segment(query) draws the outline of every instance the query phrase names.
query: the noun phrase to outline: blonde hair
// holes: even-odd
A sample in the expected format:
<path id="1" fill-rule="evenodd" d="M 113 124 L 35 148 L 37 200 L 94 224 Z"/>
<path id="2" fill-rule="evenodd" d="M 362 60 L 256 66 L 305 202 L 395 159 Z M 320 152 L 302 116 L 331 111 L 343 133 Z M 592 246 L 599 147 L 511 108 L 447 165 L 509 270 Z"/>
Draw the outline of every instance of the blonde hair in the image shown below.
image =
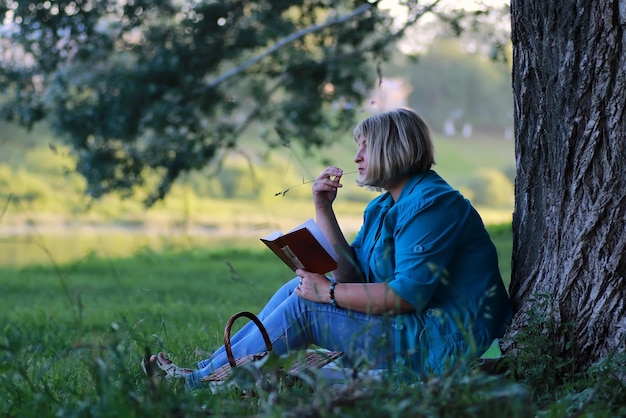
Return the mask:
<path id="1" fill-rule="evenodd" d="M 434 148 L 427 125 L 417 113 L 409 109 L 399 108 L 366 118 L 355 127 L 353 134 L 354 139 L 357 143 L 361 138 L 365 139 L 366 152 L 368 161 L 367 170 L 365 178 L 359 181 L 359 185 L 378 190 L 385 189 L 392 186 L 403 178 L 415 173 L 428 171 L 435 164 L 434 155 Z"/>

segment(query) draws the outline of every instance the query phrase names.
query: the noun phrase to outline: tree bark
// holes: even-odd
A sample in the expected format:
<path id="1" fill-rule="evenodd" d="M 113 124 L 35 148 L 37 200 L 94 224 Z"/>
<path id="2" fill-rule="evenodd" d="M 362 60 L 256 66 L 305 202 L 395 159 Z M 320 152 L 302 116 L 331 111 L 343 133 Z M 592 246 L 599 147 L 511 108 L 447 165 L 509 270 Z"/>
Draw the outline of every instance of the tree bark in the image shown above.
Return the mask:
<path id="1" fill-rule="evenodd" d="M 526 324 L 527 315 L 536 296 L 547 295 L 551 302 L 542 308 L 542 313 L 570 332 L 558 336 L 574 344 L 571 349 L 578 366 L 590 364 L 618 348 L 624 349 L 626 328 L 626 0 L 564 0 L 557 2 L 541 0 L 511 0 L 513 56 L 513 78 L 517 172 L 513 221 L 513 244 L 511 292 L 517 314 L 510 332 L 514 334 Z"/>

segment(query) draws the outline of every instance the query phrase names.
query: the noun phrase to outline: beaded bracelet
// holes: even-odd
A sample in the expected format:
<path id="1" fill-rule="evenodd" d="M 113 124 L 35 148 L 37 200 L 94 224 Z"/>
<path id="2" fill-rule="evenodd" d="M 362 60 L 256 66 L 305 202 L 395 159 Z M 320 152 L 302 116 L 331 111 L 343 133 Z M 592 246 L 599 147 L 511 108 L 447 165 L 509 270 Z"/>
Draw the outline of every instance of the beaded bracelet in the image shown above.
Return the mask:
<path id="1" fill-rule="evenodd" d="M 338 303 L 336 302 L 334 293 L 336 286 L 339 283 L 336 281 L 332 281 L 329 291 L 329 296 L 330 304 L 334 307 L 339 307 Z"/>

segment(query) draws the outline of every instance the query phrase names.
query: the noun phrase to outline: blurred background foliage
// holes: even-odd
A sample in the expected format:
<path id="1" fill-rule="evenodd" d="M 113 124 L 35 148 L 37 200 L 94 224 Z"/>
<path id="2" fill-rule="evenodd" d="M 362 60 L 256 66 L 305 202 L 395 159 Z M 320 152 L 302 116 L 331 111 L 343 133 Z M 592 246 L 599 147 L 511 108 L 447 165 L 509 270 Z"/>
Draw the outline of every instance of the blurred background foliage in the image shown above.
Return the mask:
<path id="1" fill-rule="evenodd" d="M 30 127 L 43 120 L 70 145 L 76 156 L 76 170 L 87 179 L 87 192 L 96 198 L 113 191 L 132 195 L 135 186 L 144 184 L 147 170 L 160 178 L 145 201 L 149 205 L 164 197 L 182 173 L 202 168 L 216 160 L 221 150 L 234 148 L 243 129 L 256 120 L 267 122 L 267 130 L 260 138 L 270 146 L 296 139 L 307 148 L 329 143 L 329 132 L 348 129 L 353 121 L 353 104 L 360 103 L 376 76 L 370 64 L 385 54 L 386 38 L 390 40 L 389 17 L 367 2 L 348 0 L 333 2 L 307 0 L 243 2 L 239 1 L 205 2 L 171 0 L 101 1 L 4 2 L 3 55 L 0 84 L 5 99 L 0 114 L 5 119 Z M 329 112 L 330 103 L 344 103 Z"/>
<path id="2" fill-rule="evenodd" d="M 510 53 L 506 8 L 464 10 L 452 2 L 406 2 L 392 10 L 364 1 L 321 1 L 203 2 L 136 0 L 132 2 L 104 1 L 0 2 L 0 14 L 5 16 L 0 35 L 0 197 L 2 204 L 0 232 L 11 237 L 35 231 L 45 235 L 77 225 L 117 224 L 128 234 L 129 228 L 221 236 L 223 230 L 257 237 L 270 228 L 289 229 L 313 214 L 310 205 L 310 187 L 294 187 L 313 179 L 322 168 L 332 163 L 352 172 L 354 149 L 351 133 L 355 122 L 373 113 L 402 105 L 417 109 L 427 120 L 435 137 L 437 164 L 434 168 L 477 205 L 487 224 L 510 223 L 515 172 L 511 114 Z M 349 235 L 360 225 L 363 205 L 375 195 L 356 186 L 348 173 L 336 208 Z M 118 241 L 110 251 L 126 247 Z"/>
<path id="3" fill-rule="evenodd" d="M 433 42 L 426 53 L 418 58 L 418 62 L 412 66 L 402 62 L 411 58 L 404 56 L 399 59 L 399 74 L 406 78 L 411 87 L 411 91 L 408 97 L 408 105 L 424 116 L 434 128 L 442 132 L 450 133 L 450 127 L 455 126 L 452 132 L 463 131 L 463 126 L 471 126 L 472 131 L 477 130 L 482 133 L 491 132 L 501 135 L 509 135 L 513 122 L 510 62 L 495 61 L 476 53 L 470 53 L 463 50 L 463 46 L 458 38 L 445 38 Z M 407 66 L 414 71 L 403 71 Z"/>
<path id="4" fill-rule="evenodd" d="M 392 105 L 408 105 L 422 112 L 436 130 L 443 126 L 446 135 L 455 135 L 458 129 L 468 138 L 473 129 L 506 130 L 510 96 L 500 94 L 508 79 L 504 67 L 475 54 L 470 59 L 453 40 L 433 42 L 418 67 L 405 63 L 415 52 L 399 55 L 398 40 L 415 37 L 417 24 L 426 21 L 430 32 L 476 33 L 464 37 L 471 44 L 486 35 L 492 52 L 506 49 L 493 33 L 504 10 L 475 9 L 471 12 L 449 2 L 412 0 L 397 3 L 393 9 L 380 7 L 379 2 L 356 0 L 329 1 L 307 0 L 242 2 L 237 0 L 204 2 L 182 0 L 18 1 L 6 0 L 0 3 L 0 16 L 4 16 L 0 40 L 0 118 L 32 129 L 41 123 L 66 145 L 74 160 L 69 169 L 84 177 L 86 194 L 96 198 L 115 192 L 127 197 L 138 193 L 148 207 L 165 197 L 182 174 L 206 169 L 217 174 L 220 167 L 229 172 L 218 177 L 222 194 L 229 198 L 244 191 L 237 183 L 238 170 L 221 164 L 226 152 L 250 147 L 250 135 L 266 149 L 299 145 L 305 157 L 310 150 L 323 150 L 351 128 L 364 112 L 381 111 Z M 386 100 L 371 100 L 378 89 Z"/>

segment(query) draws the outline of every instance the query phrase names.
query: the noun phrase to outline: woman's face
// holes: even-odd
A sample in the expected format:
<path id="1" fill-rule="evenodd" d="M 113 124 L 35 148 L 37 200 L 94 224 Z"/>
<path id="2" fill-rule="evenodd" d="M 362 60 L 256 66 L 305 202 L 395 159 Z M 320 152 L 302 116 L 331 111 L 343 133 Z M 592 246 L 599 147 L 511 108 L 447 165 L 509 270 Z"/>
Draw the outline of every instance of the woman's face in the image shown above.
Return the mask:
<path id="1" fill-rule="evenodd" d="M 360 181 L 364 179 L 366 175 L 367 171 L 367 164 L 368 166 L 366 147 L 366 139 L 362 135 L 357 142 L 358 149 L 354 159 L 354 161 L 357 165 L 359 176 Z"/>

